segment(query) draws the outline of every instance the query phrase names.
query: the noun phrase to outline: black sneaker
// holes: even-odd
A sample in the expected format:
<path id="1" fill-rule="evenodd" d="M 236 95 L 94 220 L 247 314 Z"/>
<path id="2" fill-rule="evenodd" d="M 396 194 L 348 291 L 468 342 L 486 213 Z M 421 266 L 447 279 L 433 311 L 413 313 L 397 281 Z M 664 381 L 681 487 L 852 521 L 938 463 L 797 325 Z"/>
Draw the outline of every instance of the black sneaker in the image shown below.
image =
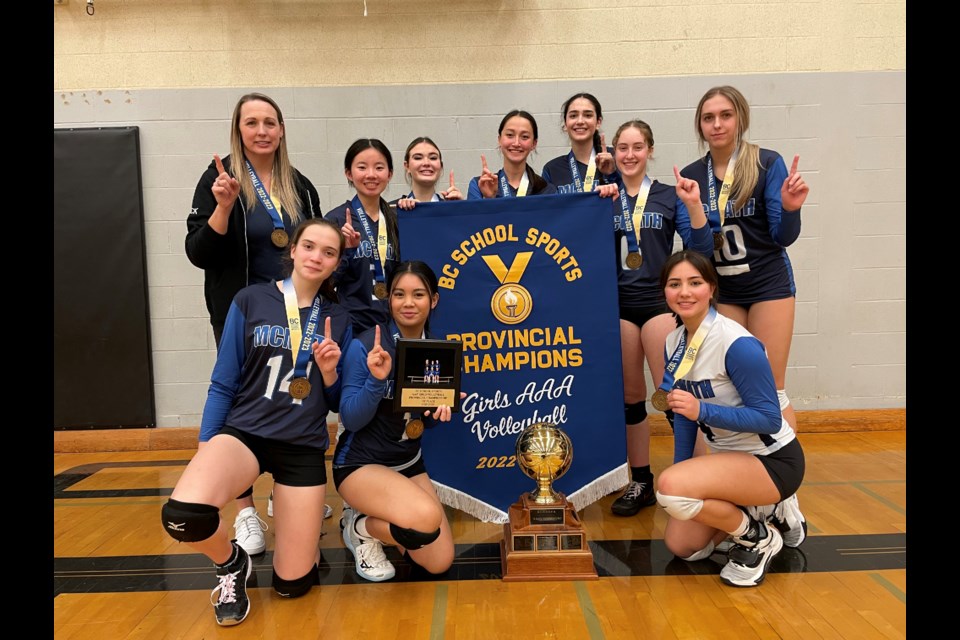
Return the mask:
<path id="1" fill-rule="evenodd" d="M 214 606 L 217 622 L 220 626 L 230 626 L 238 624 L 243 621 L 248 614 L 250 606 L 250 602 L 246 590 L 246 583 L 252 572 L 252 563 L 248 554 L 234 542 L 233 546 L 237 549 L 238 557 L 231 563 L 222 567 L 217 567 L 218 586 L 211 591 L 211 602 Z"/>
<path id="2" fill-rule="evenodd" d="M 612 513 L 619 516 L 633 516 L 642 508 L 656 503 L 656 496 L 653 487 L 652 477 L 649 482 L 643 482 L 631 481 L 622 495 L 613 502 L 612 507 Z"/>

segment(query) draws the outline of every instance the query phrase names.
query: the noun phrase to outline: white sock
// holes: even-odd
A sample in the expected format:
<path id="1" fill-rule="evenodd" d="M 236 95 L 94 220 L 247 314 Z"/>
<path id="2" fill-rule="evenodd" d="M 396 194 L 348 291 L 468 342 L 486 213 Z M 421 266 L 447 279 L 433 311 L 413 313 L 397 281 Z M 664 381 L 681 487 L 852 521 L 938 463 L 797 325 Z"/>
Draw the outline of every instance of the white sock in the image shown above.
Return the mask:
<path id="1" fill-rule="evenodd" d="M 361 516 L 354 521 L 354 528 L 356 532 L 360 537 L 369 539 L 374 537 L 367 532 L 366 523 L 367 516 Z"/>
<path id="2" fill-rule="evenodd" d="M 742 512 L 742 520 L 739 526 L 733 531 L 727 532 L 735 538 L 738 538 L 743 536 L 748 532 L 750 523 L 750 519 L 747 514 Z"/>

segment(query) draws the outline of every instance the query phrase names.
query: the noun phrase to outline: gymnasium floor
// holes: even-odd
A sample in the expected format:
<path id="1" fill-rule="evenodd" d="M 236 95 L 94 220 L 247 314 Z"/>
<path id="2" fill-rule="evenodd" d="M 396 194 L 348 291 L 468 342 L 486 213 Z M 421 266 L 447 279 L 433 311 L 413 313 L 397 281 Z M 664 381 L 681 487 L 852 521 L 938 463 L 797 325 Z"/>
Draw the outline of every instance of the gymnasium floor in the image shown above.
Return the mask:
<path id="1" fill-rule="evenodd" d="M 652 506 L 627 519 L 610 515 L 612 494 L 581 511 L 599 576 L 597 581 L 502 582 L 499 546 L 503 528 L 448 509 L 457 547 L 457 559 L 448 574 L 436 579 L 416 574 L 390 547 L 386 550 L 398 569 L 395 579 L 378 585 L 359 578 L 339 534 L 340 499 L 329 482 L 327 502 L 334 507 L 334 517 L 323 524 L 321 584 L 300 600 L 281 600 L 270 586 L 273 531 L 267 530 L 267 553 L 253 559 L 255 571 L 250 583 L 251 613 L 239 627 L 217 627 L 208 597 L 216 582 L 210 561 L 168 537 L 160 525 L 160 510 L 193 450 L 54 454 L 54 632 L 57 639 L 262 638 L 307 640 L 349 638 L 448 638 L 453 639 L 538 638 L 583 639 L 620 638 L 752 638 L 843 639 L 904 638 L 906 634 L 906 434 L 905 430 L 837 433 L 799 433 L 807 458 L 806 478 L 798 495 L 810 532 L 800 549 L 783 548 L 762 586 L 746 590 L 721 585 L 718 574 L 725 559 L 718 554 L 697 563 L 678 562 L 662 545 L 665 512 Z M 669 437 L 653 437 L 652 466 L 656 473 L 670 462 L 672 441 Z M 263 475 L 255 486 L 254 498 L 264 520 L 271 480 Z M 222 515 L 232 523 L 236 508 L 230 504 Z"/>

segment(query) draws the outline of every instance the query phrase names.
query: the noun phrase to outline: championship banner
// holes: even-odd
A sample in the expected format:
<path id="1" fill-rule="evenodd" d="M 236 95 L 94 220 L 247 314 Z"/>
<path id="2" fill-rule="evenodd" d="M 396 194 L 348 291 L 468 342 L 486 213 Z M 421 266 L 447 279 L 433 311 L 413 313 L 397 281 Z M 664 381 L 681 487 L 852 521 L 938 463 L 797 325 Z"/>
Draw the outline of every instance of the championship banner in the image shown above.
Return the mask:
<path id="1" fill-rule="evenodd" d="M 571 438 L 574 454 L 569 471 L 553 484 L 579 510 L 628 483 L 616 277 L 611 202 L 591 192 L 563 195 L 420 203 L 411 211 L 398 210 L 402 258 L 426 261 L 438 275 L 440 300 L 429 325 L 434 337 L 463 342 L 462 391 L 466 393 L 461 412 L 423 435 L 422 448 L 427 469 L 443 503 L 488 522 L 506 523 L 509 506 L 537 485 L 517 465 L 515 445 L 522 428 L 540 420 L 556 424 Z"/>

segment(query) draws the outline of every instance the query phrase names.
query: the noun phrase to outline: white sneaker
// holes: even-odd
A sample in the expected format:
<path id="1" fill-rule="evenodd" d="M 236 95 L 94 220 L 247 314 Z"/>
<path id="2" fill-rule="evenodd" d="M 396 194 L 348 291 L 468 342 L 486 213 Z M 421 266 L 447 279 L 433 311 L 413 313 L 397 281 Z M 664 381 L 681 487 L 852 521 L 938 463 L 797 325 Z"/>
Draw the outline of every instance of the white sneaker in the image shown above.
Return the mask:
<path id="1" fill-rule="evenodd" d="M 354 556 L 356 569 L 359 575 L 368 580 L 376 582 L 388 580 L 395 576 L 395 569 L 391 562 L 386 558 L 381 541 L 375 538 L 360 536 L 356 531 L 354 524 L 356 519 L 362 516 L 350 508 L 348 520 L 343 520 L 343 539 L 346 546 Z"/>
<path id="2" fill-rule="evenodd" d="M 757 523 L 761 533 L 766 532 L 765 537 L 752 541 L 742 538 L 734 538 L 735 544 L 728 554 L 729 560 L 720 573 L 721 580 L 727 585 L 741 587 L 751 587 L 759 585 L 764 579 L 769 563 L 781 550 L 783 546 L 783 539 L 780 533 L 775 527 Z"/>
<path id="3" fill-rule="evenodd" d="M 263 532 L 268 529 L 268 525 L 259 517 L 255 507 L 246 507 L 238 513 L 234 523 L 236 543 L 250 555 L 256 555 L 264 552 L 266 548 L 265 538 Z"/>
<path id="4" fill-rule="evenodd" d="M 273 491 L 271 490 L 268 498 L 267 513 L 268 517 L 274 517 L 273 500 Z M 332 517 L 333 513 L 333 509 L 329 504 L 325 504 L 324 507 L 323 519 L 328 519 Z"/>
<path id="5" fill-rule="evenodd" d="M 783 535 L 784 544 L 789 547 L 796 548 L 805 540 L 807 532 L 807 524 L 803 515 L 799 508 L 798 496 L 794 494 L 777 504 L 772 517 L 773 524 L 780 530 Z"/>
<path id="6" fill-rule="evenodd" d="M 354 516 L 355 518 L 355 512 L 348 504 L 344 502 L 343 505 L 341 515 L 339 522 L 339 526 L 342 532 L 344 529 L 346 524 L 351 521 Z"/>
<path id="7" fill-rule="evenodd" d="M 775 504 L 770 504 L 768 505 L 761 505 L 747 506 L 746 509 L 749 515 L 758 521 L 765 522 L 770 519 L 773 515 L 777 505 Z"/>

